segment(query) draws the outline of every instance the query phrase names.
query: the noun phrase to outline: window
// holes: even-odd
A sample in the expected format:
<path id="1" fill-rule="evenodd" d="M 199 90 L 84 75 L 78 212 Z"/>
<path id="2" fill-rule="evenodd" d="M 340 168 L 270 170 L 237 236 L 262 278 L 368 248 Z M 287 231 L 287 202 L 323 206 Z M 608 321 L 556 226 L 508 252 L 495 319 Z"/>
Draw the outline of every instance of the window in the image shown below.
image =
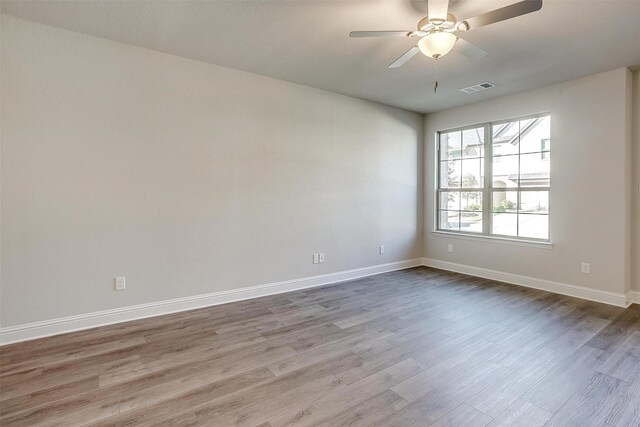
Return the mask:
<path id="1" fill-rule="evenodd" d="M 515 120 L 484 124 L 455 130 L 439 132 L 437 160 L 438 176 L 437 201 L 437 230 L 532 240 L 549 240 L 550 148 L 550 116 L 546 114 Z"/>

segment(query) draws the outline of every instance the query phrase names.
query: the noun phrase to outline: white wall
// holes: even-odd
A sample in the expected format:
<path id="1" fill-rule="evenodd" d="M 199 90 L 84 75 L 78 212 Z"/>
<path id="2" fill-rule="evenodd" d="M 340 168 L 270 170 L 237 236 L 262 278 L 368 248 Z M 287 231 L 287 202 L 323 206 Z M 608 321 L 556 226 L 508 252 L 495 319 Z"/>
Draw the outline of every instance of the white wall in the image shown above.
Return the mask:
<path id="1" fill-rule="evenodd" d="M 2 127 L 1 211 L 2 289 L 1 323 L 3 327 L 124 306 L 212 292 L 421 257 L 421 152 L 424 119 L 421 115 L 320 90 L 206 64 L 3 16 L 1 53 Z M 129 290 L 113 292 L 113 277 L 125 274 Z M 312 265 L 312 253 L 325 252 L 326 264 Z M 380 243 L 386 245 L 386 255 L 377 254 Z"/>
<path id="2" fill-rule="evenodd" d="M 425 122 L 425 231 L 424 254 L 428 258 L 622 294 L 629 287 L 630 255 L 626 247 L 630 230 L 629 169 L 627 162 L 629 156 L 628 117 L 629 70 L 618 69 L 576 80 L 428 115 Z M 457 239 L 434 234 L 434 160 L 436 131 L 472 124 L 521 116 L 546 111 L 551 113 L 552 156 L 551 161 L 550 232 L 553 249 L 465 239 Z M 591 263 L 591 275 L 582 274 L 580 269 L 582 261 Z M 454 254 L 447 253 L 447 243 L 454 243 Z"/>
<path id="3" fill-rule="evenodd" d="M 632 277 L 633 283 L 632 288 L 637 291 L 640 291 L 640 71 L 633 72 L 633 171 L 632 199 L 633 201 L 632 218 L 632 246 L 631 255 Z"/>

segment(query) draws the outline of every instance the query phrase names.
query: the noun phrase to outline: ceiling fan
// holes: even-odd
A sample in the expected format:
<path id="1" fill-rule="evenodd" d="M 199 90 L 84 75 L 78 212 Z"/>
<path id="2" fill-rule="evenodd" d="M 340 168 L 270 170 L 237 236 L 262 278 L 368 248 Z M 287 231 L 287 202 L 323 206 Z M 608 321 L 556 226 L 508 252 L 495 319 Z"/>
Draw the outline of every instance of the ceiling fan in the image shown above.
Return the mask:
<path id="1" fill-rule="evenodd" d="M 473 59 L 479 59 L 485 56 L 487 52 L 462 39 L 459 34 L 477 28 L 513 18 L 540 10 L 542 6 L 542 0 L 524 0 L 459 22 L 454 15 L 448 13 L 448 6 L 449 0 L 428 0 L 428 16 L 422 19 L 417 26 L 417 30 L 409 31 L 352 31 L 349 36 L 353 38 L 364 37 L 373 37 L 396 36 L 415 38 L 419 38 L 418 43 L 388 66 L 388 68 L 398 68 L 420 52 L 429 58 L 437 59 L 449 53 L 457 43 L 457 51 L 462 54 Z"/>

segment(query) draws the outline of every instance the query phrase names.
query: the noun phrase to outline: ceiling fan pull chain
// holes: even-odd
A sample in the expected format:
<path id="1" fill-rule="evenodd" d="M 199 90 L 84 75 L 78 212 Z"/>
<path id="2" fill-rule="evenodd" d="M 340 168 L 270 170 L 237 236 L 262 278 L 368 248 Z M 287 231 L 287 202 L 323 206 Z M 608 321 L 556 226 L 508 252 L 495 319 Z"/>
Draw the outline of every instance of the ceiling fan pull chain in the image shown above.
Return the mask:
<path id="1" fill-rule="evenodd" d="M 438 84 L 438 58 L 436 58 L 435 61 L 435 79 L 434 90 L 434 94 L 437 94 Z"/>

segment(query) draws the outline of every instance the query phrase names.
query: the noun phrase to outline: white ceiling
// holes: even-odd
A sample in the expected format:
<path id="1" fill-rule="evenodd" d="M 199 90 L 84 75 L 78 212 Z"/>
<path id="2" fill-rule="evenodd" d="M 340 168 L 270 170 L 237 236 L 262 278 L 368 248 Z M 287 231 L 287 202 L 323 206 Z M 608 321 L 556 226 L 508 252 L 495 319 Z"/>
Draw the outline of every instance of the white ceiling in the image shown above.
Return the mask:
<path id="1" fill-rule="evenodd" d="M 620 67 L 640 65 L 640 0 L 545 0 L 542 11 L 467 32 L 466 39 L 489 52 L 482 60 L 472 60 L 453 52 L 438 61 L 439 90 L 436 95 L 432 89 L 436 74 L 436 62 L 419 54 L 401 68 L 389 70 L 385 67 L 413 45 L 412 40 L 403 38 L 349 39 L 350 30 L 411 30 L 426 13 L 426 0 L 270 0 L 148 1 L 130 0 L 58 1 L 2 0 L 1 9 L 3 13 L 54 26 L 186 57 L 350 95 L 420 112 L 432 112 Z M 450 12 L 463 19 L 513 3 L 519 0 L 451 0 Z M 487 80 L 497 84 L 496 88 L 473 94 L 464 94 L 458 89 Z"/>

